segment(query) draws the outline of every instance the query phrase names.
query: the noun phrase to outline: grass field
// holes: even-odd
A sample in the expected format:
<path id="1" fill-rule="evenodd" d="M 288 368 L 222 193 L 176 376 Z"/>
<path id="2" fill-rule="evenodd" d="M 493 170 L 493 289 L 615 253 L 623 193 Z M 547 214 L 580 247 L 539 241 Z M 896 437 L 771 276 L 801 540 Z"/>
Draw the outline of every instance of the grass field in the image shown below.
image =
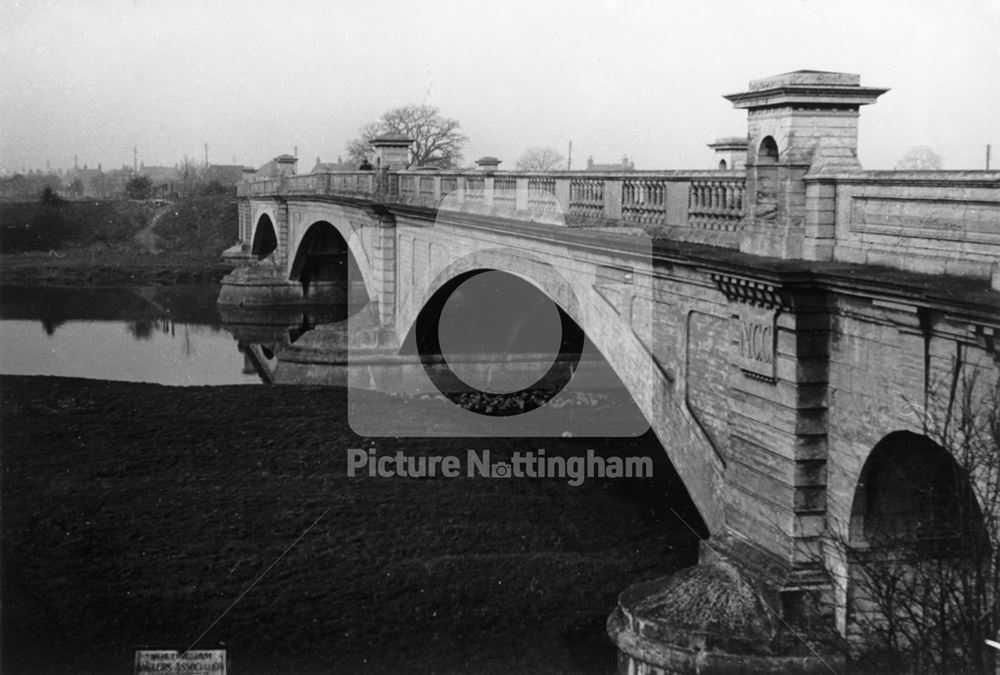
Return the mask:
<path id="1" fill-rule="evenodd" d="M 488 448 L 500 459 L 515 451 L 544 447 L 548 453 L 646 455 L 655 458 L 654 479 L 589 480 L 575 488 L 558 479 L 427 478 L 423 479 L 347 477 L 345 455 L 348 447 L 369 447 L 372 440 L 355 437 L 343 422 L 346 398 L 342 390 L 289 387 L 168 388 L 154 385 L 0 376 L 2 460 L 2 671 L 6 673 L 128 673 L 134 647 L 185 648 L 321 514 L 326 514 L 196 646 L 228 648 L 232 673 L 436 672 L 441 673 L 611 673 L 615 667 L 614 649 L 604 634 L 604 622 L 620 591 L 633 582 L 661 575 L 694 561 L 696 542 L 670 509 L 695 522 L 691 503 L 651 434 L 635 440 L 541 439 L 376 440 L 377 452 L 441 455 Z"/>
<path id="2" fill-rule="evenodd" d="M 0 204 L 0 282 L 62 285 L 67 286 L 86 285 L 166 284 L 216 282 L 231 268 L 220 263 L 221 252 L 237 240 L 238 221 L 235 196 L 207 195 L 180 200 L 166 205 L 149 202 L 116 201 Z"/>

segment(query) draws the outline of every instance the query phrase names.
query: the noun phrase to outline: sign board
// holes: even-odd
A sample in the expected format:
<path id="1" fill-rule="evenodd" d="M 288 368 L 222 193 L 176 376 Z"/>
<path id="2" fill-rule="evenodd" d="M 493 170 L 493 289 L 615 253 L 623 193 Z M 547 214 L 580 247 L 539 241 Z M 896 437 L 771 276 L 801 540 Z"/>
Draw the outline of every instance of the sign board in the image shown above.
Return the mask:
<path id="1" fill-rule="evenodd" d="M 188 651 L 183 654 L 176 650 L 135 650 L 134 675 L 164 675 L 174 673 L 189 675 L 226 675 L 226 649 L 215 649 L 207 650 L 201 649 Z"/>
<path id="2" fill-rule="evenodd" d="M 774 383 L 776 376 L 776 360 L 775 356 L 776 334 L 776 310 L 749 306 L 740 306 L 736 322 L 737 338 L 736 362 L 747 376 Z"/>

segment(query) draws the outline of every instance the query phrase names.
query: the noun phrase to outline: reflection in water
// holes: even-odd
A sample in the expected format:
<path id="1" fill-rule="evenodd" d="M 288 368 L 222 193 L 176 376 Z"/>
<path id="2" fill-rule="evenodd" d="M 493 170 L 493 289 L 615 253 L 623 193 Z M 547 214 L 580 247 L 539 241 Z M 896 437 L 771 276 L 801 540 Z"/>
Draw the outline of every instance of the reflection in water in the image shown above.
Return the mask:
<path id="1" fill-rule="evenodd" d="M 66 321 L 50 336 L 45 335 L 36 321 L 3 319 L 0 323 L 0 372 L 5 374 L 46 375 L 179 385 L 257 384 L 261 379 L 242 373 L 242 358 L 231 336 L 217 326 L 176 323 L 168 320 L 165 324 L 117 321 Z M 138 332 L 149 331 L 136 338 L 136 325 L 146 326 Z"/>
<path id="2" fill-rule="evenodd" d="M 262 382 L 254 373 L 243 373 L 243 358 L 231 335 L 223 330 L 214 306 L 219 287 L 212 284 L 170 287 L 96 289 L 9 287 L 0 288 L 0 374 L 48 375 L 180 385 L 252 384 Z"/>
<path id="3" fill-rule="evenodd" d="M 345 324 L 348 315 L 354 310 L 346 304 L 328 305 L 277 307 L 263 307 L 219 305 L 218 312 L 225 329 L 235 337 L 244 361 L 244 372 L 255 372 L 263 382 L 274 383 L 279 356 L 286 349 L 318 326 Z"/>
<path id="4" fill-rule="evenodd" d="M 41 321 L 44 330 L 47 335 L 51 337 L 55 332 L 56 328 L 64 323 L 63 321 L 58 321 L 50 319 L 44 319 L 44 317 Z"/>

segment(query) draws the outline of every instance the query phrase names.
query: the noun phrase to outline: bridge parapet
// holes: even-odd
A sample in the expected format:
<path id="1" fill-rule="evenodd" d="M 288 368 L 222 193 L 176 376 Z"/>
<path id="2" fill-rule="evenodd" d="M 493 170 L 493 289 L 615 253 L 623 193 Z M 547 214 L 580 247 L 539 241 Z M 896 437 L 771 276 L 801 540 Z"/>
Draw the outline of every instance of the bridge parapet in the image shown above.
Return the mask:
<path id="1" fill-rule="evenodd" d="M 572 227 L 623 225 L 643 227 L 655 236 L 730 248 L 754 249 L 752 242 L 761 235 L 761 224 L 750 227 L 746 174 L 741 171 L 677 171 L 602 173 L 580 172 L 477 172 L 420 170 L 395 172 L 330 172 L 264 179 L 239 185 L 240 197 L 285 197 L 363 198 L 387 205 L 409 205 Z M 853 171 L 827 172 L 820 170 L 804 175 L 803 240 L 798 255 L 784 256 L 812 260 L 878 264 L 917 272 L 971 276 L 1000 282 L 996 265 L 1000 255 L 1000 171 Z"/>
<path id="2" fill-rule="evenodd" d="M 806 186 L 806 242 L 813 242 L 813 248 L 804 252 L 806 258 L 883 265 L 924 273 L 989 277 L 993 266 L 1000 260 L 1000 171 L 852 171 L 848 172 L 807 174 L 804 178 Z"/>
<path id="3" fill-rule="evenodd" d="M 613 173 L 579 172 L 480 172 L 418 170 L 397 172 L 339 172 L 310 174 L 262 180 L 241 185 L 239 195 L 249 197 L 291 197 L 295 196 L 366 197 L 387 204 L 403 204 L 571 226 L 606 226 L 611 223 L 641 227 L 679 240 L 698 241 L 737 249 L 745 199 L 745 173 L 740 171 L 673 171 Z"/>

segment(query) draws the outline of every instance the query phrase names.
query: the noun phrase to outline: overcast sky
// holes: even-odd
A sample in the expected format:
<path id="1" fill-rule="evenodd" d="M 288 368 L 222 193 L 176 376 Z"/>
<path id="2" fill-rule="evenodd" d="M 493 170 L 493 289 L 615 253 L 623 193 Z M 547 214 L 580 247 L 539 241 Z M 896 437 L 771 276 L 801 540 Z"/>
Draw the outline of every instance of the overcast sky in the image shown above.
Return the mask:
<path id="1" fill-rule="evenodd" d="M 309 169 L 317 156 L 333 161 L 360 127 L 394 105 L 427 102 L 460 121 L 469 138 L 464 155 L 467 163 L 486 153 L 500 157 L 509 169 L 526 146 L 549 145 L 565 154 L 568 140 L 574 143 L 574 168 L 581 168 L 588 156 L 605 163 L 630 155 L 639 169 L 714 167 L 707 143 L 718 137 L 746 134 L 745 115 L 720 96 L 744 90 L 750 80 L 791 70 L 812 69 L 861 73 L 862 84 L 892 88 L 875 104 L 861 109 L 860 160 L 867 169 L 890 168 L 911 146 L 928 145 L 943 157 L 945 169 L 984 168 L 985 145 L 993 143 L 994 167 L 1000 166 L 1000 0 L 693 0 L 687 1 L 593 0 L 240 1 L 152 0 L 0 0 L 0 169 L 70 168 L 76 153 L 82 166 L 113 168 L 132 163 L 133 145 L 145 164 L 175 164 L 184 154 L 201 159 L 207 141 L 210 162 L 258 165 L 297 146 L 302 168 Z"/>

